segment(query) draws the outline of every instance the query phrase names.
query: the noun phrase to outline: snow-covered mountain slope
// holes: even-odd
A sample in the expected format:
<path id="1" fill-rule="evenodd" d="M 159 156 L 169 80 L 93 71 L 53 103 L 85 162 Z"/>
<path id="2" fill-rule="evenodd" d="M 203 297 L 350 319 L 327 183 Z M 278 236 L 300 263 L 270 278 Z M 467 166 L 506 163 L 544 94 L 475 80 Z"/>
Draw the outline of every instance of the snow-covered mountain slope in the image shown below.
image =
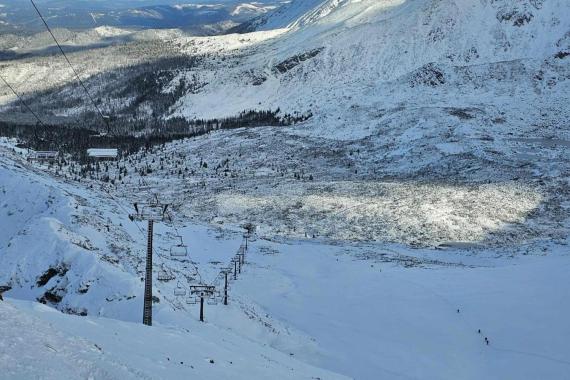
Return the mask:
<path id="1" fill-rule="evenodd" d="M 365 229 L 344 218 L 349 227 L 346 235 L 426 245 L 486 237 L 489 230 L 503 230 L 501 241 L 512 232 L 514 241 L 540 236 L 562 236 L 568 211 L 563 204 L 568 185 L 564 176 L 570 171 L 565 153 L 570 141 L 570 57 L 570 3 L 561 0 L 541 1 L 416 0 L 402 1 L 362 1 L 292 2 L 284 7 L 307 7 L 313 9 L 288 29 L 206 38 L 183 37 L 71 54 L 71 59 L 90 76 L 102 71 L 106 74 L 92 77 L 88 84 L 106 111 L 145 117 L 164 109 L 160 117 L 215 118 L 235 115 L 246 109 L 280 109 L 282 113 L 312 115 L 311 119 L 292 128 L 254 136 L 259 145 L 270 147 L 264 162 L 291 175 L 300 171 L 313 174 L 339 199 L 356 204 L 365 193 L 375 204 L 356 213 L 366 221 L 372 214 L 385 223 L 383 228 L 367 222 Z M 60 118 L 73 117 L 89 107 L 77 86 L 60 87 L 59 79 L 72 82 L 73 76 L 63 60 L 34 59 L 8 62 L 1 72 L 27 94 L 39 92 L 36 105 Z M 410 225 L 399 220 L 407 208 L 398 206 L 398 198 L 409 181 L 426 181 L 428 186 L 413 184 L 411 194 L 427 192 L 430 196 L 421 198 L 431 206 Z M 515 189 L 531 189 L 516 204 L 523 207 L 508 208 L 502 221 L 497 213 L 463 213 L 459 219 L 454 214 L 470 207 L 474 200 L 495 199 L 502 205 L 519 192 Z M 210 222 L 213 214 L 219 217 L 251 213 L 249 208 L 238 210 L 225 207 L 237 195 L 221 194 L 214 200 L 221 203 L 199 217 Z M 432 214 L 440 211 L 439 195 L 455 188 L 467 189 L 446 216 L 435 223 Z M 296 180 L 291 185 L 291 193 L 301 192 L 301 197 L 330 215 L 334 209 L 316 200 L 310 186 Z M 154 80 L 157 99 L 171 99 L 167 106 L 147 101 L 135 85 Z M 270 229 L 296 235 L 306 232 L 293 225 L 283 226 L 286 219 L 259 215 L 266 224 L 277 223 Z M 316 227 L 307 212 L 298 222 L 322 236 L 339 237 L 324 225 Z M 129 71 L 148 70 L 147 61 L 157 62 L 156 72 L 169 72 L 162 77 L 128 76 Z M 245 154 L 237 143 L 229 155 L 248 155 L 246 162 L 260 166 L 255 145 Z M 226 145 L 213 139 L 216 149 L 200 153 L 212 160 L 227 155 Z M 399 182 L 385 199 L 385 187 L 369 183 L 387 179 Z M 263 190 L 267 180 L 280 189 L 282 178 L 276 175 L 256 180 Z M 290 208 L 288 203 L 272 197 L 275 216 Z M 18 108 L 7 106 L 1 116 L 19 118 Z M 489 226 L 504 226 L 504 222 L 517 225 L 517 233 Z M 215 202 L 207 187 L 204 193 L 207 206 Z M 3 104 L 15 101 L 6 89 Z M 503 189 L 489 199 L 487 190 Z M 254 206 L 264 202 L 250 194 Z M 413 195 L 407 198 L 413 205 L 418 201 Z M 177 60 L 174 66 L 167 64 L 171 58 Z M 353 192 L 346 200 L 346 187 Z M 244 189 L 252 189 L 244 179 Z M 468 220 L 479 216 L 477 224 Z M 466 222 L 470 228 L 456 227 Z M 281 151 L 291 152 L 284 158 Z"/>
<path id="2" fill-rule="evenodd" d="M 329 115 L 339 106 L 343 113 L 350 113 L 342 100 L 349 96 L 356 105 L 370 100 L 369 90 L 373 90 L 388 103 L 416 101 L 423 94 L 429 97 L 433 87 L 443 87 L 448 92 L 456 90 L 459 83 L 446 84 L 446 72 L 458 67 L 474 67 L 493 64 L 499 67 L 482 67 L 488 76 L 504 72 L 510 77 L 516 75 L 511 62 L 522 60 L 529 63 L 536 73 L 553 65 L 563 67 L 562 76 L 556 83 L 563 86 L 568 64 L 564 58 L 553 58 L 556 54 L 569 50 L 570 6 L 566 1 L 530 2 L 492 1 L 494 2 L 441 0 L 339 2 L 330 0 L 295 21 L 292 31 L 269 46 L 265 45 L 258 49 L 258 55 L 268 55 L 260 68 L 260 57 L 254 54 L 254 58 L 241 64 L 237 69 L 243 73 L 236 82 L 236 70 L 216 70 L 213 77 L 208 73 L 209 83 L 200 93 L 189 95 L 180 101 L 180 107 L 191 109 L 190 115 L 202 116 L 207 114 L 234 113 L 237 108 L 254 107 L 284 107 L 288 110 L 299 111 L 314 110 L 316 115 Z M 225 102 L 217 107 L 204 101 L 209 93 L 223 92 L 229 93 Z M 490 87 L 509 88 L 514 83 L 496 78 L 486 84 Z M 253 70 L 254 76 L 263 78 L 266 82 L 253 86 L 244 74 L 246 70 Z M 461 84 L 472 85 L 476 77 L 461 78 Z M 411 96 L 402 95 L 418 84 L 423 85 Z M 443 81 L 430 81 L 429 76 L 436 76 L 440 70 Z M 400 92 L 395 100 L 393 87 L 387 87 L 387 83 L 393 83 Z M 246 91 L 248 101 L 233 94 Z M 342 126 L 334 122 L 329 128 L 333 132 Z M 411 80 L 410 76 L 420 76 L 420 84 Z M 279 69 L 279 64 L 290 62 L 284 69 Z M 526 80 L 536 80 L 531 73 Z M 440 69 L 430 70 L 430 64 Z"/>
<path id="3" fill-rule="evenodd" d="M 0 367 L 2 371 L 0 377 L 8 379 L 29 379 L 33 378 L 52 379 L 161 379 L 187 378 L 212 379 L 260 379 L 264 378 L 287 379 L 348 379 L 342 376 L 306 365 L 291 357 L 215 328 L 196 325 L 191 333 L 187 329 L 159 326 L 149 327 L 142 325 L 101 318 L 71 316 L 63 314 L 43 305 L 9 299 L 4 302 L 0 301 L 0 328 L 2 335 L 0 342 Z"/>
<path id="4" fill-rule="evenodd" d="M 117 193 L 114 197 L 87 184 L 77 186 L 65 180 L 50 178 L 21 159 L 18 153 L 3 150 L 0 162 L 0 210 L 0 243 L 0 284 L 13 287 L 7 296 L 30 302 L 40 302 L 69 315 L 114 318 L 109 321 L 66 319 L 53 311 L 49 314 L 65 333 L 37 333 L 43 331 L 51 332 L 51 328 L 7 312 L 4 321 L 8 324 L 14 319 L 22 319 L 20 327 L 36 334 L 35 339 L 13 342 L 22 332 L 15 330 L 0 343 L 0 367 L 17 377 L 30 377 L 42 370 L 45 363 L 61 359 L 62 367 L 46 363 L 46 378 L 59 378 L 78 361 L 86 364 L 68 375 L 73 376 L 85 373 L 106 374 L 113 378 L 140 373 L 149 378 L 165 378 L 180 377 L 195 369 L 190 365 L 165 368 L 161 360 L 204 360 L 183 347 L 189 339 L 195 342 L 195 353 L 209 351 L 208 346 L 225 358 L 223 369 L 204 374 L 201 378 L 228 378 L 224 371 L 236 370 L 238 378 L 247 375 L 262 379 L 273 373 L 279 378 L 338 378 L 332 374 L 295 361 L 288 353 L 303 350 L 305 363 L 318 356 L 323 349 L 313 343 L 307 335 L 299 333 L 267 315 L 252 302 L 239 302 L 232 293 L 230 306 L 207 306 L 206 326 L 197 321 L 197 307 L 186 302 L 186 297 L 174 297 L 174 288 L 182 288 L 189 293 L 189 285 L 204 283 L 219 285 L 215 280 L 221 268 L 226 267 L 241 241 L 241 233 L 217 230 L 196 225 L 180 225 L 175 231 L 172 226 L 156 225 L 154 269 L 154 323 L 177 327 L 176 331 L 161 329 L 148 336 L 138 331 L 141 318 L 143 285 L 145 238 L 141 227 L 128 220 L 129 203 Z M 152 359 L 157 352 L 132 352 L 125 347 L 132 347 L 134 336 L 154 342 L 163 340 L 161 352 L 165 357 L 144 369 L 139 368 L 141 363 Z M 190 243 L 190 258 L 172 258 L 168 252 L 176 240 L 175 232 Z M 77 340 L 75 336 L 84 337 L 102 347 L 108 343 L 114 345 L 112 356 L 122 363 L 117 370 L 117 361 L 101 355 L 90 345 Z M 38 350 L 32 351 L 21 361 L 15 360 L 30 342 L 37 342 Z M 119 320 L 137 323 L 124 330 L 108 329 Z M 188 329 L 202 331 L 201 338 L 185 335 Z M 172 277 L 167 280 L 159 280 L 160 271 L 167 271 Z M 99 333 L 93 326 L 100 324 L 109 334 Z M 126 338 L 119 343 L 111 338 L 117 334 Z M 57 345 L 69 341 L 69 348 L 61 349 Z M 219 350 L 236 355 L 234 360 Z M 244 366 L 242 374 L 238 363 L 241 359 Z M 75 349 L 81 350 L 72 356 Z"/>
<path id="5" fill-rule="evenodd" d="M 286 28 L 296 23 L 298 19 L 303 17 L 306 14 L 321 4 L 323 0 L 292 0 L 287 2 L 268 14 L 257 17 L 235 28 L 236 31 L 242 32 L 259 30 L 269 30 Z"/>
<path id="6" fill-rule="evenodd" d="M 97 96 L 114 98 L 101 105 L 119 113 L 116 106 L 128 107 L 136 93 L 118 99 L 113 93 L 113 84 L 124 86 L 114 75 L 127 59 L 134 72 L 139 63 L 173 57 L 200 57 L 200 62 L 168 70 L 179 74 L 158 85 L 165 94 L 184 83 L 176 103 L 166 111 L 165 116 L 184 116 L 191 119 L 232 116 L 246 109 L 280 109 L 284 112 L 315 115 L 305 128 L 329 136 L 360 138 L 389 131 L 385 113 L 376 114 L 375 109 L 395 110 L 393 118 L 424 118 L 420 113 L 434 104 L 445 104 L 451 107 L 482 109 L 476 121 L 487 126 L 487 120 L 497 118 L 497 112 L 513 112 L 513 116 L 520 114 L 519 106 L 534 103 L 552 104 L 559 112 L 548 113 L 548 122 L 557 123 L 556 113 L 566 111 L 559 104 L 566 103 L 570 20 L 570 5 L 563 0 L 540 1 L 419 0 L 305 1 L 298 0 L 284 5 L 271 16 L 282 15 L 290 21 L 274 23 L 271 28 L 289 26 L 288 33 L 265 31 L 238 37 L 195 38 L 175 35 L 157 36 L 157 43 L 141 45 L 136 49 L 111 47 L 103 51 L 75 53 L 71 60 L 89 76 L 108 71 L 108 78 L 93 77 L 90 86 Z M 64 61 L 47 60 L 33 60 L 9 62 L 1 72 L 26 93 L 47 91 L 38 103 L 46 105 L 45 112 L 61 115 L 70 114 L 53 105 L 53 89 L 67 98 L 71 92 L 80 104 L 84 104 L 81 92 L 72 88 L 59 89 L 60 84 L 74 79 Z M 447 115 L 445 111 L 429 119 L 446 124 Z M 536 115 L 528 115 L 524 124 L 543 123 Z M 521 89 L 521 98 L 501 97 Z M 138 110 L 144 116 L 150 105 L 142 103 Z M 253 41 L 235 48 L 235 40 Z M 501 98 L 501 107 L 490 101 L 497 97 Z M 506 117 L 506 128 L 514 121 Z M 109 86 L 101 86 L 101 82 L 108 80 Z M 14 101 L 9 95 L 3 102 Z M 30 81 L 22 79 L 32 73 Z M 169 40 L 158 44 L 161 37 Z M 128 90 L 116 90 L 122 95 Z"/>
<path id="7" fill-rule="evenodd" d="M 198 214 L 209 208 L 208 200 L 191 185 L 183 197 L 173 189 L 183 187 L 164 171 L 144 178 L 148 187 L 159 191 L 167 200 L 199 195 L 203 202 L 176 204 L 178 230 L 189 246 L 190 258 L 202 274 L 200 279 L 187 261 L 172 258 L 167 254 L 175 235 L 172 225 L 156 224 L 155 276 L 164 268 L 178 277 L 168 282 L 155 281 L 154 328 L 140 326 L 142 283 L 138 282 L 145 236 L 124 215 L 130 198 L 136 199 L 142 190 L 109 187 L 111 198 L 90 178 L 78 183 L 65 180 L 63 168 L 56 177 L 48 166 L 23 164 L 21 157 L 3 150 L 3 173 L 15 172 L 6 183 L 0 218 L 9 247 L 0 246 L 0 284 L 10 283 L 15 288 L 4 295 L 9 299 L 0 305 L 0 368 L 14 377 L 30 378 L 42 373 L 49 378 L 103 374 L 108 377 L 177 378 L 193 375 L 203 378 L 338 378 L 312 365 L 355 378 L 500 379 L 564 378 L 570 367 L 566 312 L 570 307 L 570 295 L 565 286 L 570 257 L 567 251 L 569 233 L 558 241 L 547 237 L 503 248 L 455 244 L 437 250 L 377 242 L 355 243 L 337 241 L 330 244 L 318 238 L 301 240 L 276 237 L 268 224 L 260 222 L 258 238 L 251 241 L 246 263 L 237 281 L 230 283 L 230 305 L 206 305 L 206 323 L 197 322 L 197 306 L 187 304 L 185 297 L 173 297 L 173 287 L 211 281 L 232 256 L 242 237 L 226 218 L 219 217 L 222 228 L 195 226 L 185 207 Z M 296 198 L 284 208 L 285 219 L 295 219 L 305 212 L 324 216 L 322 223 L 336 224 L 336 220 L 317 209 L 319 197 Z M 29 301 L 53 287 L 64 298 L 60 301 L 48 296 L 48 305 L 73 314 L 70 307 L 87 303 L 87 317 L 66 315 Z M 232 215 L 239 206 L 274 216 L 271 199 L 253 196 L 261 205 L 255 208 L 236 195 L 225 204 Z M 235 138 L 234 131 L 223 131 L 189 144 L 191 150 L 218 149 L 215 144 Z M 36 284 L 51 262 L 66 263 L 68 271 L 56 274 L 46 285 Z M 229 181 L 236 194 L 259 185 L 251 175 L 248 182 Z M 329 196 L 336 183 L 306 183 Z M 213 169 L 202 178 L 212 192 L 217 192 Z M 42 227 L 56 217 L 69 233 Z M 93 279 L 86 292 L 76 292 L 76 279 Z M 455 201 L 466 195 L 449 191 L 440 198 Z M 502 208 L 517 209 L 504 190 Z M 22 201 L 32 202 L 32 213 L 18 212 Z M 434 220 L 445 220 L 442 205 L 432 211 Z M 358 215 L 349 216 L 355 226 L 366 226 Z M 532 228 L 532 224 L 504 228 L 510 231 Z M 337 209 L 348 203 L 330 196 Z M 256 174 L 268 177 L 269 168 L 259 167 Z M 402 206 L 407 202 L 401 193 L 394 196 Z M 146 158 L 160 162 L 160 154 L 154 153 Z M 181 142 L 168 147 L 180 153 Z M 110 230 L 98 224 L 110 219 Z M 80 233 L 83 247 L 74 245 Z M 477 188 L 462 190 L 477 195 Z M 88 250 L 87 239 L 97 250 Z M 420 206 L 429 211 L 428 200 Z M 85 217 L 68 223 L 75 215 Z M 381 191 L 390 196 L 388 185 Z M 185 183 L 195 183 L 192 176 Z"/>
<path id="8" fill-rule="evenodd" d="M 234 9 L 231 13 L 232 16 L 248 16 L 253 17 L 258 15 L 267 13 L 277 8 L 277 5 L 266 5 L 261 3 L 254 2 L 250 3 L 243 3 L 236 5 Z"/>
<path id="9" fill-rule="evenodd" d="M 239 224 L 253 220 L 262 239 L 254 242 L 243 282 L 232 283 L 232 304 L 227 308 L 207 308 L 207 323 L 292 355 L 308 363 L 363 379 L 390 378 L 563 378 L 568 372 L 568 325 L 562 317 L 570 302 L 564 283 L 568 264 L 567 247 L 570 228 L 569 184 L 570 108 L 570 3 L 560 0 L 430 0 L 362 1 L 295 1 L 279 10 L 279 30 L 205 38 L 167 35 L 142 43 L 69 53 L 106 112 L 128 112 L 143 117 L 160 108 L 160 117 L 215 118 L 234 115 L 246 109 L 272 109 L 313 116 L 308 121 L 289 128 L 234 129 L 168 144 L 121 159 L 118 164 L 129 170 L 121 179 L 115 164 L 104 169 L 116 183 L 102 191 L 99 172 L 79 178 L 69 163 L 52 166 L 27 164 L 8 149 L 0 174 L 3 206 L 0 282 L 15 286 L 8 296 L 43 301 L 65 312 L 140 321 L 144 238 L 124 211 L 141 196 L 142 187 L 157 190 L 177 205 L 179 230 L 191 247 L 191 261 L 175 261 L 167 253 L 178 232 L 170 225 L 156 226 L 157 268 L 174 273 L 177 279 L 156 284 L 156 323 L 196 330 L 196 308 L 173 296 L 173 288 L 212 280 L 240 244 Z M 45 56 L 4 62 L 0 70 L 47 115 L 75 115 L 88 107 L 75 87 L 66 63 Z M 152 90 L 175 101 L 163 109 L 138 97 L 130 72 L 145 71 L 150 60 L 169 75 L 153 82 Z M 2 116 L 21 117 L 12 96 L 4 89 Z M 174 57 L 177 66 L 159 64 Z M 218 228 L 194 224 L 207 221 Z"/>
<path id="10" fill-rule="evenodd" d="M 20 298 L 39 301 L 56 306 L 63 311 L 76 314 L 106 315 L 127 320 L 136 320 L 132 310 L 138 297 L 142 295 L 140 281 L 136 272 L 136 258 L 117 265 L 118 260 L 107 253 L 108 249 L 121 250 L 119 242 L 132 242 L 132 238 L 123 231 L 116 229 L 109 236 L 111 220 L 104 216 L 103 210 L 93 208 L 88 193 L 74 195 L 54 186 L 52 182 L 41 176 L 31 174 L 23 167 L 7 165 L 5 161 L 0 164 L 1 191 L 3 195 L 0 202 L 3 212 L 1 220 L 0 247 L 4 269 L 0 280 L 14 287 L 13 294 Z M 115 284 L 109 288 L 103 284 Z M 117 293 L 117 288 L 122 289 L 121 294 Z M 110 302 L 118 299 L 125 302 Z M 106 298 L 109 302 L 101 303 Z"/>

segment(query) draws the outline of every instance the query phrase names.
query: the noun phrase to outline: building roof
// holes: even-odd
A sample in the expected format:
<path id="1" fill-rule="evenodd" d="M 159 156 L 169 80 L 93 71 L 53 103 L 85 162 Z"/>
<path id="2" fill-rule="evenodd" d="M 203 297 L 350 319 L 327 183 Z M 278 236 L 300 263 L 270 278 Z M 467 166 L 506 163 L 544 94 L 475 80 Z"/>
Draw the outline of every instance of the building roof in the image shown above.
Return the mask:
<path id="1" fill-rule="evenodd" d="M 118 149 L 108 149 L 96 148 L 92 148 L 87 150 L 87 153 L 89 157 L 98 158 L 116 158 L 118 155 Z"/>
<path id="2" fill-rule="evenodd" d="M 58 151 L 34 151 L 33 154 L 37 156 L 56 156 L 58 155 Z"/>

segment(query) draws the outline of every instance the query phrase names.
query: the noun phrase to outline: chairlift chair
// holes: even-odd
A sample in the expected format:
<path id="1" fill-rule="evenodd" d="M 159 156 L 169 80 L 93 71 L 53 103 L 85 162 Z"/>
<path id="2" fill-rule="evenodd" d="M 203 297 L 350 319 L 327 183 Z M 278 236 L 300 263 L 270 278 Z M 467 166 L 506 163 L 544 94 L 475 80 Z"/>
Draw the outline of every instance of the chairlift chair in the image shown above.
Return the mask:
<path id="1" fill-rule="evenodd" d="M 217 305 L 218 301 L 215 297 L 209 297 L 207 300 L 207 304 L 210 305 Z"/>
<path id="2" fill-rule="evenodd" d="M 157 278 L 159 281 L 163 281 L 165 282 L 170 281 L 175 279 L 175 276 L 164 269 L 159 271 Z"/>
<path id="3" fill-rule="evenodd" d="M 179 282 L 174 290 L 174 295 L 177 296 L 185 296 L 186 294 L 186 289 L 182 287 L 182 286 Z"/>
<path id="4" fill-rule="evenodd" d="M 188 298 L 187 297 L 186 303 L 189 304 L 194 305 L 198 303 L 199 302 L 199 298 L 197 297 L 192 296 Z"/>
<path id="5" fill-rule="evenodd" d="M 188 253 L 187 248 L 187 246 L 183 244 L 182 236 L 178 236 L 180 239 L 180 243 L 171 247 L 170 249 L 170 253 L 171 257 L 186 257 Z"/>
<path id="6" fill-rule="evenodd" d="M 151 220 L 160 221 L 164 220 L 168 218 L 167 210 L 168 206 L 167 204 L 163 204 L 159 202 L 157 196 L 156 196 L 146 203 L 134 203 L 134 207 L 136 212 L 132 217 L 137 220 Z"/>

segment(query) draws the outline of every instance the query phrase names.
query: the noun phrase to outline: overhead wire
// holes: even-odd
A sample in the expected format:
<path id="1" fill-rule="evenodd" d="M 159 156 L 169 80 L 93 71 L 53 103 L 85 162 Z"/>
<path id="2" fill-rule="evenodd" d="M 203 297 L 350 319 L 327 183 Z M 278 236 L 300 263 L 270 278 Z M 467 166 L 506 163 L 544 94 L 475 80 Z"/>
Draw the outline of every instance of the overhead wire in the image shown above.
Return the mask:
<path id="1" fill-rule="evenodd" d="M 34 8 L 41 19 L 47 30 L 56 44 L 59 50 L 69 66 L 73 72 L 78 82 L 81 86 L 101 118 L 107 129 L 107 132 L 110 133 L 111 131 L 110 125 L 108 120 L 104 115 L 92 96 L 89 92 L 86 86 L 79 76 L 79 74 L 74 67 L 64 51 L 45 19 L 33 0 L 30 0 Z"/>
<path id="2" fill-rule="evenodd" d="M 116 199 L 109 189 L 108 189 L 104 186 L 101 187 L 104 192 L 109 195 L 116 205 L 124 212 L 128 215 L 130 214 L 128 210 Z M 134 222 L 141 235 L 146 238 L 146 235 L 144 230 L 136 220 L 132 221 Z M 154 246 L 152 247 L 153 253 L 157 258 L 161 257 L 158 253 L 155 247 Z M 161 260 L 162 264 L 164 264 L 164 260 Z"/>
<path id="3" fill-rule="evenodd" d="M 190 258 L 189 263 L 190 263 L 199 279 L 199 284 L 203 284 L 203 279 L 201 274 L 200 273 L 198 266 L 193 263 L 191 259 Z M 183 237 L 180 233 L 180 232 L 176 226 L 176 225 L 173 219 L 172 221 L 172 225 L 178 237 L 180 237 L 182 244 L 184 244 Z M 149 198 L 153 198 L 153 195 L 147 187 L 146 191 Z M 143 178 L 143 185 L 150 187 L 147 183 L 146 183 Z"/>
<path id="4" fill-rule="evenodd" d="M 18 99 L 22 106 L 28 110 L 34 117 L 40 125 L 45 126 L 45 125 L 39 117 L 23 99 L 16 91 L 6 80 L 3 76 L 0 75 L 0 79 L 3 81 L 6 86 L 10 88 L 10 89 Z"/>
<path id="5" fill-rule="evenodd" d="M 30 0 L 34 8 L 59 50 L 61 54 L 73 72 L 77 81 L 83 89 L 92 104 L 103 121 L 109 133 L 112 131 L 108 120 L 99 107 L 75 68 L 68 57 L 39 9 L 33 0 Z M 124 212 L 129 213 L 112 194 L 111 191 L 103 187 L 103 189 Z M 201 285 L 204 282 L 197 266 L 190 259 L 190 264 L 194 268 L 195 272 L 198 276 Z M 35 116 L 37 120 L 41 122 L 39 118 L 20 98 L 11 86 L 8 85 L 29 111 Z M 144 237 L 145 233 L 142 227 L 135 221 L 136 225 L 138 229 Z M 182 237 L 182 236 L 173 221 L 173 226 L 178 236 Z M 153 253 L 159 257 L 160 257 L 156 251 L 156 250 L 153 246 Z M 9 83 L 3 81 L 7 84 Z"/>

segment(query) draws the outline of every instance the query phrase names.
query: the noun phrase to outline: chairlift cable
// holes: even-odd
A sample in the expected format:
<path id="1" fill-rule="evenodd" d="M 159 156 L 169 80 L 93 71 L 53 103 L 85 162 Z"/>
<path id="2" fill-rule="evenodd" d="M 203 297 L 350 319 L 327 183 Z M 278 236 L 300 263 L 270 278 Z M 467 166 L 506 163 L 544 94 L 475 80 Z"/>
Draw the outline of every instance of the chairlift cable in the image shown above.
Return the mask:
<path id="1" fill-rule="evenodd" d="M 28 110 L 35 118 L 40 125 L 45 126 L 45 125 L 39 117 L 30 107 L 8 82 L 6 80 L 3 76 L 0 75 L 0 77 L 7 87 L 11 88 L 10 89 L 18 99 L 22 106 Z"/>
<path id="2" fill-rule="evenodd" d="M 78 73 L 73 66 L 64 51 L 62 47 L 58 41 L 38 8 L 34 2 L 34 0 L 30 0 L 32 4 L 42 21 L 51 36 L 55 42 L 61 53 L 70 67 L 74 74 L 77 80 L 80 84 L 98 113 L 107 128 L 107 132 L 110 133 L 110 125 L 108 121 L 103 114 L 100 108 L 98 107 Z"/>
<path id="3" fill-rule="evenodd" d="M 194 269 L 199 279 L 199 283 L 202 284 L 203 282 L 203 280 L 198 268 L 197 265 L 194 264 L 190 258 L 189 261 L 190 264 Z M 175 229 L 176 233 L 181 239 L 181 240 L 183 244 L 183 238 L 175 224 L 173 220 L 173 228 Z"/>
<path id="4" fill-rule="evenodd" d="M 195 271 L 195 272 L 198 277 L 200 285 L 204 283 L 202 276 L 197 265 L 194 264 L 190 258 L 189 262 Z M 172 225 L 177 235 L 181 240 L 182 245 L 183 243 L 183 238 L 175 223 L 173 219 L 172 221 Z M 146 192 L 149 197 L 150 198 L 157 197 L 157 194 L 155 194 L 151 193 L 149 189 L 146 189 Z M 148 185 L 149 187 L 151 186 L 147 184 L 143 178 L 143 183 L 144 185 Z"/>
<path id="5" fill-rule="evenodd" d="M 108 194 L 123 211 L 127 214 L 129 213 L 112 194 L 112 193 L 103 186 L 104 191 Z M 199 279 L 199 284 L 203 283 L 203 279 L 197 266 L 190 260 L 190 264 L 194 269 Z M 161 259 L 163 265 L 166 261 L 160 257 L 155 247 L 153 245 L 153 253 L 157 258 L 161 258 Z M 145 233 L 143 229 L 139 224 L 139 223 L 135 221 L 138 229 L 144 237 L 146 237 Z M 173 222 L 173 226 L 178 236 L 182 237 L 178 229 Z M 148 189 L 147 194 L 152 198 L 153 196 Z"/>
<path id="6" fill-rule="evenodd" d="M 114 197 L 110 190 L 109 190 L 104 186 L 102 186 L 103 191 L 108 194 L 118 207 L 122 209 L 122 211 L 126 213 L 128 216 L 129 212 L 115 197 Z M 135 224 L 143 237 L 146 238 L 146 236 L 145 232 L 138 222 L 135 219 Z M 157 258 L 161 258 L 161 265 L 165 263 L 164 259 L 162 259 L 158 253 L 155 247 L 153 245 L 153 253 Z"/>

